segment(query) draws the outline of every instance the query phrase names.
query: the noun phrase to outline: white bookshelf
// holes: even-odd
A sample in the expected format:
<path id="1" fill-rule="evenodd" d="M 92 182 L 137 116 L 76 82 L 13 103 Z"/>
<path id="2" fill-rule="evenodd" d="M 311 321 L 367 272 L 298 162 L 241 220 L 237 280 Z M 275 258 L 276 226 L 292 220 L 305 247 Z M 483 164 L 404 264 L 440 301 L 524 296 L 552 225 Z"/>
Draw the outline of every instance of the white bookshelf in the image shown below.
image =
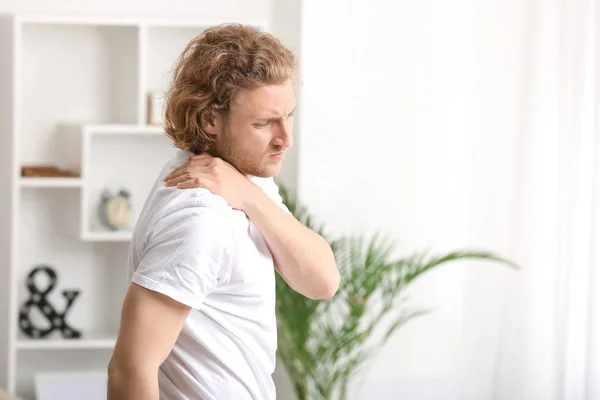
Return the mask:
<path id="1" fill-rule="evenodd" d="M 35 377 L 37 373 L 105 369 L 116 340 L 122 299 L 127 286 L 126 276 L 127 254 L 133 226 L 157 174 L 174 150 L 162 127 L 148 125 L 147 95 L 152 92 L 164 92 L 169 81 L 171 67 L 189 40 L 207 27 L 229 21 L 168 21 L 152 19 L 82 18 L 71 16 L 0 15 L 0 185 L 0 268 L 0 327 L 0 356 L 0 382 L 0 386 L 25 399 L 33 399 Z M 27 297 L 25 280 L 32 268 L 41 264 L 52 266 L 58 274 L 57 286 L 48 299 L 61 312 L 66 304 L 60 293 L 64 289 L 82 290 L 66 317 L 67 323 L 84 334 L 81 339 L 62 339 L 57 331 L 47 338 L 31 339 L 23 334 L 18 324 L 18 311 Z M 106 230 L 97 218 L 101 192 L 106 189 L 115 190 L 125 188 L 131 195 L 133 213 L 129 228 L 117 231 Z M 23 165 L 54 165 L 77 173 L 78 177 L 53 178 L 21 177 Z M 266 29 L 266 24 L 254 21 L 234 21 L 252 24 Z M 41 315 L 31 318 L 42 323 Z"/>

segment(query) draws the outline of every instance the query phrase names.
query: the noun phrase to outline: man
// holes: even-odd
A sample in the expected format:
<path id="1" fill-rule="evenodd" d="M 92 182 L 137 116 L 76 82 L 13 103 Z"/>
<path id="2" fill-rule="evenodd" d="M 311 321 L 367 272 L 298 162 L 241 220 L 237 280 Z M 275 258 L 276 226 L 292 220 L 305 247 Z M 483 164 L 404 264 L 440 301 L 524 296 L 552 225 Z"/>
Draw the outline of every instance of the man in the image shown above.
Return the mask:
<path id="1" fill-rule="evenodd" d="M 123 304 L 119 335 L 109 367 L 108 399 L 112 400 L 165 399 L 269 400 L 276 397 L 271 375 L 274 371 L 277 336 L 275 314 L 275 270 L 295 290 L 312 299 L 326 299 L 333 296 L 339 284 L 339 275 L 331 249 L 324 239 L 298 222 L 283 205 L 272 177 L 279 172 L 285 153 L 292 145 L 292 118 L 296 103 L 294 87 L 296 68 L 294 55 L 272 36 L 247 26 L 225 25 L 208 29 L 189 43 L 175 66 L 173 79 L 166 103 L 166 133 L 178 148 L 175 156 L 163 169 L 144 206 L 135 229 L 130 249 L 130 269 L 132 280 Z"/>

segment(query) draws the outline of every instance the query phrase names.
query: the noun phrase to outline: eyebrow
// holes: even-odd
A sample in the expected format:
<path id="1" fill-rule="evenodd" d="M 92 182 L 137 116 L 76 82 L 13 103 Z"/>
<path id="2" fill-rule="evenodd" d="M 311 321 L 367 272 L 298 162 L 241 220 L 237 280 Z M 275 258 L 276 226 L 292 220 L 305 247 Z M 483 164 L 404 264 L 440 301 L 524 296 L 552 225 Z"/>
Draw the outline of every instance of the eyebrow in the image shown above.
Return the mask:
<path id="1" fill-rule="evenodd" d="M 280 120 L 282 118 L 279 116 L 267 116 L 263 117 L 259 117 L 255 119 L 258 121 L 270 121 L 268 122 Z M 294 108 L 288 115 L 288 116 L 294 113 L 296 109 L 296 107 L 294 107 Z M 273 114 L 275 114 L 274 112 Z"/>

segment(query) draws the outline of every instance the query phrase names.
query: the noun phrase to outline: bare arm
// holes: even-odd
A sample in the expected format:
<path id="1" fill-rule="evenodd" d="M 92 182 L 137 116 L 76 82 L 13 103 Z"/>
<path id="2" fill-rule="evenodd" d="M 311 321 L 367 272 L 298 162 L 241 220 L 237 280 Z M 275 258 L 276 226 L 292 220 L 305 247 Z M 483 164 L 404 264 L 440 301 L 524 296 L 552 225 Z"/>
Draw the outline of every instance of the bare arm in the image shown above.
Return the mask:
<path id="1" fill-rule="evenodd" d="M 254 196 L 248 197 L 249 201 L 244 210 L 248 216 L 256 225 L 263 235 L 273 255 L 277 271 L 281 274 L 285 281 L 296 291 L 311 299 L 324 299 L 331 298 L 338 289 L 340 278 L 333 253 L 327 241 L 319 235 L 302 224 L 293 216 L 283 210 L 261 190 L 254 191 Z"/>
<path id="2" fill-rule="evenodd" d="M 179 334 L 190 311 L 190 307 L 182 304 L 162 294 L 144 288 L 132 282 L 126 295 L 122 310 L 120 330 L 114 351 L 108 369 L 108 400 L 159 400 L 158 375 L 159 367 L 169 354 Z"/>

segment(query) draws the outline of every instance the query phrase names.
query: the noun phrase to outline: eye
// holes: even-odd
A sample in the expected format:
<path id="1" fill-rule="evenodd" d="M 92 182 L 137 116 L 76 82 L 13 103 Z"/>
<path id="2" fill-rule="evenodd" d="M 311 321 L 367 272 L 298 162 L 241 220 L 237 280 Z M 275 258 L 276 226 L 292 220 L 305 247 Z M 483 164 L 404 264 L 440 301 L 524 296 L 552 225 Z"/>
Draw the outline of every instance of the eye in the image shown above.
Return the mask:
<path id="1" fill-rule="evenodd" d="M 256 128 L 261 128 L 266 127 L 269 123 L 270 122 L 265 122 L 263 123 L 256 123 L 252 125 Z"/>

